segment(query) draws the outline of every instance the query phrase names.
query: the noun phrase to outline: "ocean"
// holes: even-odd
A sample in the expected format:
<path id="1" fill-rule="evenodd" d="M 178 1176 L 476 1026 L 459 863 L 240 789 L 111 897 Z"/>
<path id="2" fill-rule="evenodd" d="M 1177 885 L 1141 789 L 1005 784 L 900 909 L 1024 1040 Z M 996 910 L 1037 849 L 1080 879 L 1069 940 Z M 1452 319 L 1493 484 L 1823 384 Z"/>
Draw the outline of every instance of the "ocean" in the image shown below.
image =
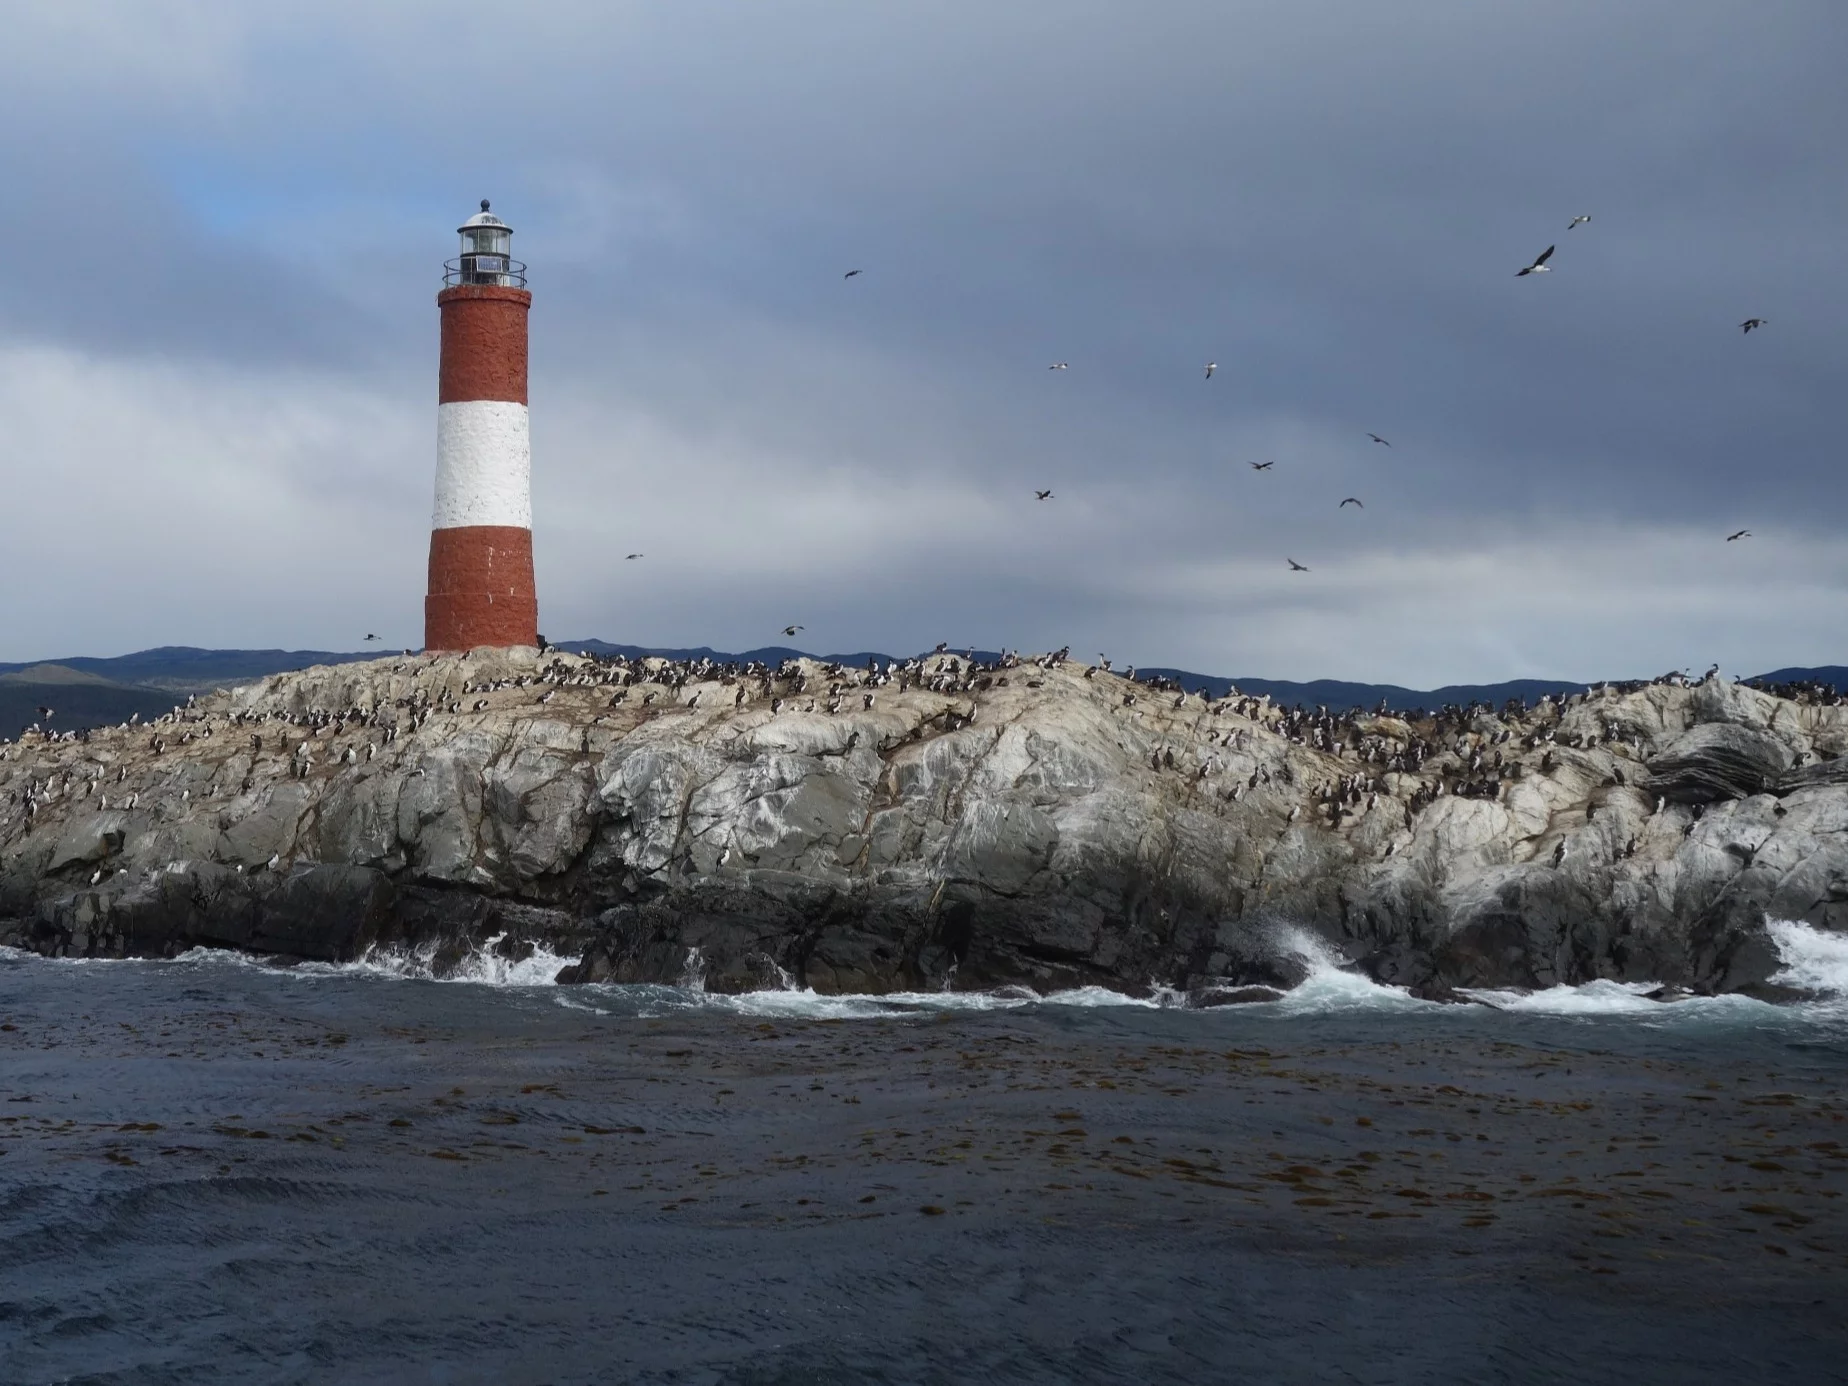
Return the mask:
<path id="1" fill-rule="evenodd" d="M 553 986 L 561 958 L 481 959 L 446 981 L 409 955 L 293 968 L 202 950 L 171 961 L 54 961 L 0 952 L 0 1382 L 859 1383 L 992 1382 L 1814 1382 L 1848 1380 L 1848 939 L 1775 923 L 1786 981 L 1818 999 L 1782 1007 L 1734 997 L 1663 1003 L 1611 982 L 1438 1006 L 1365 981 L 1309 938 L 1288 941 L 1311 962 L 1309 979 L 1279 1001 L 1199 1010 L 1096 991 L 829 997 L 788 989 L 725 997 L 703 992 L 696 956 L 681 987 Z"/>

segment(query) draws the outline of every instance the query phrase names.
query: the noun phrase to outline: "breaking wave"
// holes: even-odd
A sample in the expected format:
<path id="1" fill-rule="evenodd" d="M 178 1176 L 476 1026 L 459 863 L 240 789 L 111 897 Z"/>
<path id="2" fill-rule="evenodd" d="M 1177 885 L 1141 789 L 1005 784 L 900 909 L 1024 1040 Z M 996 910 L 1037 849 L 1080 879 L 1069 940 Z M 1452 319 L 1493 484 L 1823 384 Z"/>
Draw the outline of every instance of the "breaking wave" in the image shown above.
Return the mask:
<path id="1" fill-rule="evenodd" d="M 557 1006 L 594 1013 L 657 1015 L 667 1011 L 704 1008 L 764 1019 L 869 1019 L 926 1013 L 1012 1011 L 1039 1008 L 1166 1010 L 1190 1010 L 1187 996 L 1154 982 L 1140 997 L 1092 985 L 1043 995 L 1017 985 L 986 990 L 827 995 L 802 987 L 781 967 L 771 967 L 779 985 L 739 994 L 710 993 L 704 985 L 705 960 L 698 950 L 689 950 L 679 985 L 557 985 L 558 972 L 578 961 L 540 946 L 508 951 L 503 934 L 461 954 L 436 943 L 416 948 L 376 948 L 352 962 L 288 964 L 225 950 L 197 948 L 166 962 L 128 960 L 113 965 L 194 968 L 232 967 L 297 978 L 362 978 L 510 988 L 552 988 Z M 1286 1018 L 1371 1013 L 1437 1013 L 1488 1008 L 1510 1013 L 1570 1019 L 1768 1018 L 1777 1015 L 1848 1019 L 1848 937 L 1795 921 L 1768 920 L 1766 929 L 1783 965 L 1770 981 L 1807 999 L 1779 1005 L 1739 995 L 1696 997 L 1666 992 L 1658 983 L 1597 980 L 1530 991 L 1480 988 L 1460 991 L 1477 1007 L 1448 1007 L 1365 977 L 1327 941 L 1304 929 L 1285 926 L 1273 939 L 1278 952 L 1299 962 L 1304 978 L 1275 999 L 1232 1006 L 1240 1014 Z M 47 959 L 0 946 L 0 963 L 46 965 Z M 98 966 L 105 959 L 61 959 L 53 966 Z"/>

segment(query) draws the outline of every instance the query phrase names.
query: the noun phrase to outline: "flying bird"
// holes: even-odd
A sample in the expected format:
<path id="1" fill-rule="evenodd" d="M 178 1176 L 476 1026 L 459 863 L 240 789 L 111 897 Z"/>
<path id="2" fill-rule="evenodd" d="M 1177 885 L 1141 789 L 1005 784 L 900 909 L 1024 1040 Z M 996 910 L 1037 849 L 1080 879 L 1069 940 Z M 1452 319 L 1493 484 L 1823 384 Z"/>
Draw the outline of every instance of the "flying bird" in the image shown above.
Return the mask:
<path id="1" fill-rule="evenodd" d="M 1744 333 L 1749 334 L 1753 329 L 1765 326 L 1768 320 L 1760 318 L 1751 318 L 1744 321 L 1741 325 Z"/>
<path id="2" fill-rule="evenodd" d="M 1582 214 L 1574 217 L 1568 226 L 1568 230 L 1575 229 L 1578 225 L 1588 223 L 1591 219 L 1590 214 Z"/>
<path id="3" fill-rule="evenodd" d="M 1374 443 L 1391 447 L 1390 442 L 1377 434 L 1369 432 L 1367 435 Z"/>
<path id="4" fill-rule="evenodd" d="M 1262 463 L 1252 462 L 1248 464 L 1253 470 L 1261 471 L 1270 469 L 1274 467 L 1274 460 L 1268 460 Z"/>
<path id="5" fill-rule="evenodd" d="M 1205 366 L 1205 378 L 1210 380 L 1217 366 L 1216 361 L 1209 361 Z"/>
<path id="6" fill-rule="evenodd" d="M 1049 370 L 1065 370 L 1069 369 L 1069 363 L 1065 362 L 1056 362 L 1049 366 Z"/>
<path id="7" fill-rule="evenodd" d="M 1517 272 L 1516 277 L 1523 277 L 1530 274 L 1550 272 L 1546 262 L 1555 251 L 1556 246 L 1551 245 L 1538 256 L 1531 264 Z"/>
<path id="8" fill-rule="evenodd" d="M 801 625 L 788 625 L 783 630 L 783 634 L 789 637 L 793 637 L 797 632 L 806 629 Z"/>
<path id="9" fill-rule="evenodd" d="M 1747 537 L 1751 537 L 1751 532 L 1747 529 L 1742 529 L 1727 536 L 1727 542 L 1732 542 Z"/>
<path id="10" fill-rule="evenodd" d="M 1307 572 L 1311 570 L 1304 565 L 1299 564 L 1293 559 L 1286 558 L 1291 571 L 1302 572 Z"/>
<path id="11" fill-rule="evenodd" d="M 860 269 L 852 269 L 844 274 L 844 279 L 850 279 L 861 274 L 863 271 Z"/>
<path id="12" fill-rule="evenodd" d="M 1035 490 L 1036 499 L 1043 501 L 1054 498 L 1054 493 L 1050 490 Z"/>
<path id="13" fill-rule="evenodd" d="M 368 643 L 375 643 L 381 641 L 381 637 L 374 633 L 369 633 L 364 636 L 364 641 Z"/>
<path id="14" fill-rule="evenodd" d="M 1363 504 L 1358 498 L 1350 497 L 1344 499 L 1337 508 L 1343 508 L 1347 505 L 1352 504 L 1359 508 L 1364 508 Z"/>
<path id="15" fill-rule="evenodd" d="M 630 561 L 644 558 L 645 554 L 637 552 L 625 555 L 625 561 Z"/>

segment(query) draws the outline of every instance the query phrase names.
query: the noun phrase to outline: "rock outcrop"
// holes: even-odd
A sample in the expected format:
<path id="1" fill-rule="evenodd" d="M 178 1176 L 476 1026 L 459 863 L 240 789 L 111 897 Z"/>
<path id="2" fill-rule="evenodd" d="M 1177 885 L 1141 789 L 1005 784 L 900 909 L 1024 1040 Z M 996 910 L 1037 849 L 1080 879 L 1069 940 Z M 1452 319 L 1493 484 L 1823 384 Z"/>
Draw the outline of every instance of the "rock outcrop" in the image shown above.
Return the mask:
<path id="1" fill-rule="evenodd" d="M 610 663 L 518 649 L 316 668 L 205 697 L 155 724 L 0 746 L 0 943 L 56 955 L 163 955 L 202 945 L 328 960 L 402 947 L 439 959 L 486 947 L 515 955 L 541 944 L 577 958 L 564 980 L 679 982 L 693 969 L 715 990 L 798 982 L 825 991 L 1094 985 L 1244 1000 L 1301 979 L 1299 930 L 1320 937 L 1379 980 L 1427 990 L 1644 979 L 1705 991 L 1762 988 L 1778 963 L 1764 932 L 1766 915 L 1848 930 L 1848 709 L 1714 681 L 1609 689 L 1536 709 L 1452 709 L 1423 721 L 1281 709 L 1237 694 L 1215 701 L 1050 658 L 983 669 L 941 654 L 897 670 L 851 670 L 805 662 L 778 670 Z"/>

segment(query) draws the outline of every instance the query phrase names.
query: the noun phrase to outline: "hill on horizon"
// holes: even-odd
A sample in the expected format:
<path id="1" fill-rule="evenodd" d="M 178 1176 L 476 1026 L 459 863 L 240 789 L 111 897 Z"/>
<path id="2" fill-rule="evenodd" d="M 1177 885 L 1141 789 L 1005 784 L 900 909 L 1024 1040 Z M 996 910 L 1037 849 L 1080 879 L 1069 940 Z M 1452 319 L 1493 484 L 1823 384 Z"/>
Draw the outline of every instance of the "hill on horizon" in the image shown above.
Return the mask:
<path id="1" fill-rule="evenodd" d="M 138 711 L 144 718 L 167 712 L 186 695 L 316 666 L 387 658 L 392 651 L 215 650 L 168 645 L 114 657 L 81 656 L 26 663 L 0 663 L 0 737 L 11 737 L 36 720 L 39 705 L 55 708 L 52 728 L 66 730 L 118 723 Z M 1493 683 L 1449 685 L 1423 690 L 1394 685 L 1338 680 L 1292 681 L 1204 674 L 1166 666 L 1138 668 L 1138 675 L 1173 678 L 1189 690 L 1222 696 L 1232 687 L 1285 704 L 1373 708 L 1381 704 L 1398 711 L 1480 701 L 1489 704 L 1583 691 L 1589 684 L 1567 680 L 1517 679 Z M 883 663 L 907 657 L 875 651 L 815 655 L 786 646 L 767 646 L 735 653 L 705 648 L 648 647 L 581 639 L 554 642 L 561 650 L 608 655 L 776 664 L 799 655 L 862 668 L 870 658 Z M 1762 682 L 1819 682 L 1848 693 L 1848 666 L 1786 667 L 1751 677 Z M 975 650 L 976 658 L 994 660 L 998 652 Z"/>

